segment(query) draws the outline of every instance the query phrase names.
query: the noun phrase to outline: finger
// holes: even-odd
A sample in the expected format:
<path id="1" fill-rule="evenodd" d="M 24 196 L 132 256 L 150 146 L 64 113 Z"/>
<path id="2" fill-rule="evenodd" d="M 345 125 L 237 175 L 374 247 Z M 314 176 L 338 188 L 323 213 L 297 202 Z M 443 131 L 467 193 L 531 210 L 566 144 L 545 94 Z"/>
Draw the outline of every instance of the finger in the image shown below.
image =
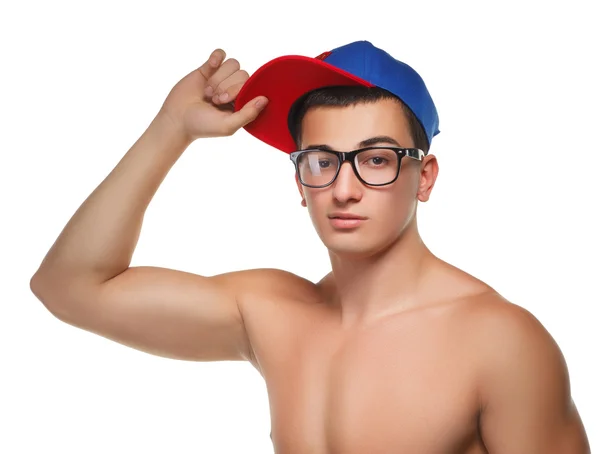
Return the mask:
<path id="1" fill-rule="evenodd" d="M 268 103 L 268 99 L 263 96 L 258 96 L 246 103 L 240 110 L 229 115 L 224 121 L 226 129 L 231 133 L 234 132 L 257 118 L 261 111 L 263 111 Z"/>
<path id="2" fill-rule="evenodd" d="M 227 60 L 223 63 L 221 65 L 207 81 L 205 87 L 205 93 L 208 97 L 214 95 L 214 91 L 219 84 L 228 77 L 240 69 L 240 63 L 235 59 L 232 58 Z"/>
<path id="3" fill-rule="evenodd" d="M 219 48 L 213 51 L 205 63 L 197 69 L 203 76 L 207 80 L 209 79 L 217 72 L 226 56 L 225 51 Z"/>
<path id="4" fill-rule="evenodd" d="M 213 103 L 218 104 L 234 101 L 242 86 L 249 79 L 249 74 L 244 70 L 237 71 L 226 79 L 216 88 L 215 93 L 212 98 Z"/>

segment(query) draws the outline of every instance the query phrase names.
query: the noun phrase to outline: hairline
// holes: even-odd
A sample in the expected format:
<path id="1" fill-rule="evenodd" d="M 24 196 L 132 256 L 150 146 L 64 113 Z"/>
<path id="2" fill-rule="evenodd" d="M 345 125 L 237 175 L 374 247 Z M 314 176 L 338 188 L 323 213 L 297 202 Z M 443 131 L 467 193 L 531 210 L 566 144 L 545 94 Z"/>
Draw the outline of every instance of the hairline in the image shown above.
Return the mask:
<path id="1" fill-rule="evenodd" d="M 353 101 L 344 102 L 339 104 L 333 104 L 319 103 L 305 107 L 308 98 L 311 93 L 321 90 L 326 91 L 328 87 L 324 87 L 304 94 L 295 101 L 288 115 L 288 125 L 292 134 L 292 126 L 295 131 L 295 136 L 292 137 L 297 149 L 300 148 L 302 135 L 302 123 L 307 113 L 314 109 L 321 108 L 342 108 L 360 105 L 373 104 L 383 100 L 390 99 L 399 104 L 406 120 L 413 147 L 422 148 L 422 151 L 427 155 L 429 151 L 430 144 L 420 121 L 408 106 L 399 97 L 384 89 L 382 95 L 374 98 L 362 97 Z M 425 146 L 418 146 L 419 135 Z M 293 123 L 289 121 L 293 119 Z M 301 111 L 301 117 L 299 116 Z"/>

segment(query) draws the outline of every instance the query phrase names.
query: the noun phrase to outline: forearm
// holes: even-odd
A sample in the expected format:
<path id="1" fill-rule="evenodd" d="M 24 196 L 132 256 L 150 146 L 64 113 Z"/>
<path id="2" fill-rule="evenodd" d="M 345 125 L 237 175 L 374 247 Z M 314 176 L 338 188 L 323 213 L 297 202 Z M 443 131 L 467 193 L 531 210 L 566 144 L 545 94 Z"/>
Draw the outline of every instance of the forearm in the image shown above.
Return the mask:
<path id="1" fill-rule="evenodd" d="M 82 278 L 101 283 L 128 269 L 139 237 L 145 211 L 166 175 L 190 143 L 184 135 L 177 131 L 169 119 L 159 114 L 110 173 L 76 211 L 48 252 L 32 281 L 39 281 L 44 285 L 64 283 L 67 279 Z"/>

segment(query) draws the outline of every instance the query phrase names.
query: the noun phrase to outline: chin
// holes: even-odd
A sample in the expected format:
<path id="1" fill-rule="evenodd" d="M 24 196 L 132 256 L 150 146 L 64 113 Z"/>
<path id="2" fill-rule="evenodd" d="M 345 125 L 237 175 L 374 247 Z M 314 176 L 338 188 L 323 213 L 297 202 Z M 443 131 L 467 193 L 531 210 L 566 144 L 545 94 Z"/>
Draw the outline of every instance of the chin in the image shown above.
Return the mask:
<path id="1" fill-rule="evenodd" d="M 393 228 L 394 224 L 388 225 L 376 224 L 371 220 L 358 228 L 346 230 L 339 230 L 334 228 L 328 223 L 316 222 L 312 221 L 318 235 L 330 254 L 351 259 L 364 259 L 375 256 L 390 248 L 398 239 L 402 234 Z"/>
<path id="2" fill-rule="evenodd" d="M 389 247 L 392 241 L 387 241 L 381 236 L 374 238 L 368 235 L 364 235 L 356 234 L 346 235 L 335 232 L 332 234 L 320 236 L 329 253 L 341 257 L 345 257 L 351 259 L 363 259 L 374 256 Z"/>

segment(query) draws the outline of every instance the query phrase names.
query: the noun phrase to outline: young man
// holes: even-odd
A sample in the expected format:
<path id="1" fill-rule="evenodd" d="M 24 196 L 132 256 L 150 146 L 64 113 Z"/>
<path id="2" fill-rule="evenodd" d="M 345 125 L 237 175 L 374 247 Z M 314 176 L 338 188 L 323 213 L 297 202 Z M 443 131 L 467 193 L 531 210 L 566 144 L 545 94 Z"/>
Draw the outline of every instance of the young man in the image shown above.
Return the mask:
<path id="1" fill-rule="evenodd" d="M 416 221 L 416 204 L 428 200 L 438 173 L 437 161 L 429 151 L 433 137 L 439 132 L 437 112 L 423 81 L 414 70 L 364 40 L 339 47 L 316 58 L 292 56 L 271 60 L 250 78 L 235 59 L 225 60 L 225 53 L 217 48 L 203 65 L 176 83 L 151 125 L 72 217 L 31 280 L 32 291 L 56 317 L 66 322 L 143 351 L 167 357 L 197 361 L 248 360 L 264 377 L 269 395 L 274 449 L 279 453 L 397 453 L 588 454 L 587 436 L 570 394 L 568 371 L 561 351 L 544 327 L 526 310 L 507 301 L 485 283 L 434 256 L 420 238 Z M 129 267 L 146 208 L 167 173 L 188 146 L 198 138 L 230 135 L 242 127 L 263 141 L 291 155 L 301 199 L 331 257 L 332 271 L 316 284 L 282 270 L 258 269 L 206 277 L 160 267 Z"/>

